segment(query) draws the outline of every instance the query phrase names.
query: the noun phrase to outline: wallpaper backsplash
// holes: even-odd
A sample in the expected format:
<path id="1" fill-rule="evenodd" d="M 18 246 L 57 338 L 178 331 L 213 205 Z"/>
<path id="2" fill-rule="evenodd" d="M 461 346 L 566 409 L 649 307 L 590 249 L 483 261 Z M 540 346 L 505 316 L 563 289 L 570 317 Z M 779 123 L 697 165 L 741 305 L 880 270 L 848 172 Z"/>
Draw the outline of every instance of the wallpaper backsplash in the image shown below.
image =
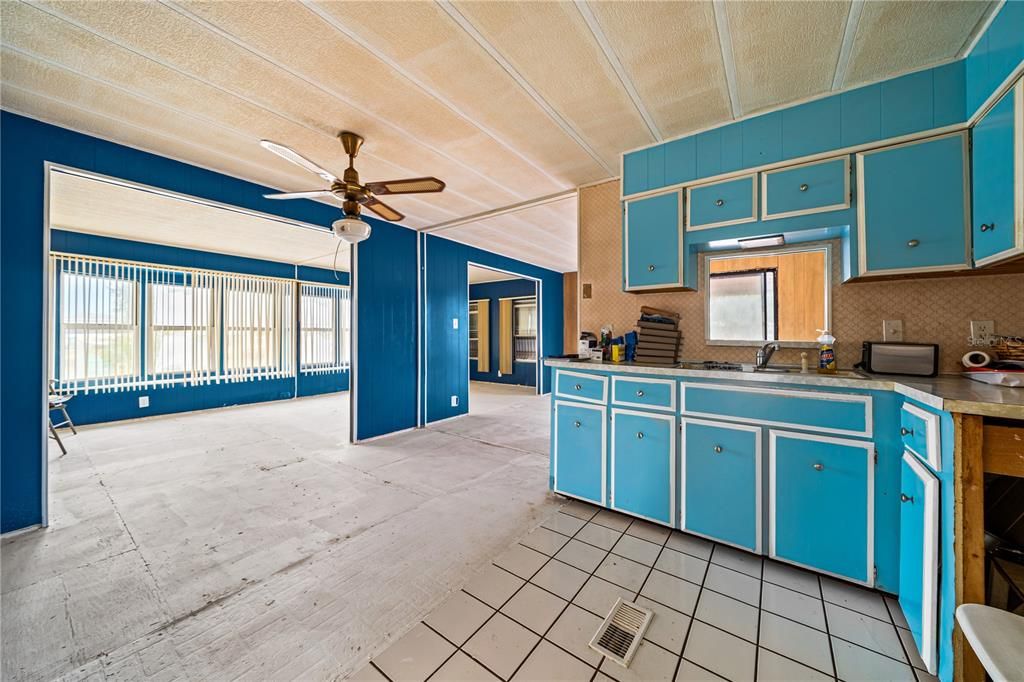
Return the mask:
<path id="1" fill-rule="evenodd" d="M 940 344 L 940 372 L 954 372 L 960 370 L 959 358 L 968 350 L 969 320 L 994 320 L 996 333 L 1024 336 L 1024 274 L 1019 274 L 839 284 L 838 248 L 833 249 L 832 324 L 839 367 L 847 369 L 860 359 L 861 342 L 881 340 L 882 319 L 902 319 L 905 341 Z M 592 298 L 580 300 L 580 330 L 599 332 L 602 325 L 611 324 L 616 336 L 634 328 L 642 304 L 679 312 L 684 339 L 682 354 L 683 359 L 753 362 L 753 347 L 708 346 L 704 340 L 705 291 L 629 294 L 621 290 L 621 234 L 618 180 L 580 189 L 579 283 L 592 285 Z M 782 364 L 799 364 L 801 351 L 807 351 L 813 367 L 813 349 L 783 349 L 772 360 Z"/>

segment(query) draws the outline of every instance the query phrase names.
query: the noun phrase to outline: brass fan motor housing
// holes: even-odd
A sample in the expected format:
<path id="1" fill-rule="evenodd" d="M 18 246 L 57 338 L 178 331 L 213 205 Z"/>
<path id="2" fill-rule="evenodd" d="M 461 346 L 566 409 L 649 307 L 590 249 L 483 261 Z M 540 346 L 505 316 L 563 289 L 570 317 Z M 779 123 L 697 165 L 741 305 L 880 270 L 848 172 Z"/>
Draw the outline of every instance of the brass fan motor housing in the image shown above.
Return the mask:
<path id="1" fill-rule="evenodd" d="M 363 137 L 355 133 L 348 131 L 341 131 L 338 136 L 342 143 L 345 151 L 348 156 L 352 158 L 356 157 L 364 141 Z"/>

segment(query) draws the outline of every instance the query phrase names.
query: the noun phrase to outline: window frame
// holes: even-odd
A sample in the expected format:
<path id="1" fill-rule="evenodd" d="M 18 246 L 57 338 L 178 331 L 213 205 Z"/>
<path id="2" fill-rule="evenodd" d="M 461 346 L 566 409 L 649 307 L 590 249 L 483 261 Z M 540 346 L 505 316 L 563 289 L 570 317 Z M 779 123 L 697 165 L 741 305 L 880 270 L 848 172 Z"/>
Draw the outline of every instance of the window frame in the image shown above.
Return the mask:
<path id="1" fill-rule="evenodd" d="M 518 362 L 536 364 L 539 356 L 538 340 L 539 336 L 538 302 L 536 296 L 525 296 L 512 298 L 512 358 L 513 364 Z M 516 310 L 521 307 L 533 307 L 534 330 L 532 334 L 517 334 L 518 316 Z M 533 339 L 533 350 L 532 357 L 520 358 L 516 342 L 518 338 Z"/>
<path id="2" fill-rule="evenodd" d="M 479 361 L 479 299 L 474 299 L 469 301 L 469 307 L 467 323 L 468 339 L 469 340 L 468 347 L 469 359 L 472 361 Z M 473 352 L 474 347 L 473 342 L 477 341 L 477 353 Z M 477 323 L 474 327 L 473 321 L 475 317 Z"/>
<path id="3" fill-rule="evenodd" d="M 323 374 L 349 371 L 351 367 L 351 287 L 346 285 L 336 285 L 298 280 L 297 292 L 299 372 L 305 374 Z M 307 325 L 307 316 L 303 314 L 303 301 L 307 298 L 328 301 L 332 325 L 328 327 Z M 305 358 L 306 348 L 310 334 L 328 335 L 331 339 L 331 359 L 325 362 L 321 357 L 313 360 Z"/>
<path id="4" fill-rule="evenodd" d="M 168 376 L 172 381 L 187 377 L 194 372 L 213 377 L 219 376 L 221 372 L 221 335 L 222 327 L 216 299 L 216 288 L 212 286 L 199 286 L 194 282 L 195 274 L 184 270 L 174 275 L 185 274 L 181 282 L 165 282 L 151 281 L 145 282 L 145 352 L 143 372 L 144 379 L 148 381 L 167 381 Z M 210 349 L 208 366 L 177 370 L 158 369 L 155 354 L 155 332 L 194 332 L 199 328 L 194 324 L 154 324 L 153 291 L 155 287 L 196 287 L 204 289 L 207 297 L 207 324 L 201 328 L 215 341 Z M 186 283 L 189 279 L 193 279 L 192 283 Z M 165 378 L 156 379 L 158 375 Z"/>

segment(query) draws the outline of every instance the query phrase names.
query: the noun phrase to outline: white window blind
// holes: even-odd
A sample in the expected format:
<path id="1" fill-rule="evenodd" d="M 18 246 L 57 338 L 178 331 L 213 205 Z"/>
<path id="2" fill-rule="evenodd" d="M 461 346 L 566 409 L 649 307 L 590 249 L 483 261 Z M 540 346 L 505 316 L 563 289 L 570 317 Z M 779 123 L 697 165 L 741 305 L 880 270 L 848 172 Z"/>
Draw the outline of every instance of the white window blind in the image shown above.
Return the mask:
<path id="1" fill-rule="evenodd" d="M 300 315 L 301 369 L 302 373 L 326 373 L 349 369 L 350 364 L 350 291 L 348 287 L 322 284 L 302 283 L 300 290 Z"/>
<path id="2" fill-rule="evenodd" d="M 153 385 L 161 386 L 173 383 L 205 384 L 218 379 L 220 341 L 219 328 L 221 294 L 225 277 L 217 273 L 163 268 L 146 268 L 141 272 L 144 285 L 147 328 L 146 345 L 146 379 Z"/>
<path id="3" fill-rule="evenodd" d="M 224 275 L 224 337 L 223 374 L 228 381 L 237 381 L 294 376 L 295 368 L 293 291 L 295 282 L 259 277 Z"/>
<path id="4" fill-rule="evenodd" d="M 57 389 L 66 392 L 123 390 L 140 382 L 139 351 L 139 329 L 138 270 L 133 265 L 86 257 L 55 254 L 50 259 L 51 319 L 59 319 L 59 335 L 51 345 L 50 369 Z"/>

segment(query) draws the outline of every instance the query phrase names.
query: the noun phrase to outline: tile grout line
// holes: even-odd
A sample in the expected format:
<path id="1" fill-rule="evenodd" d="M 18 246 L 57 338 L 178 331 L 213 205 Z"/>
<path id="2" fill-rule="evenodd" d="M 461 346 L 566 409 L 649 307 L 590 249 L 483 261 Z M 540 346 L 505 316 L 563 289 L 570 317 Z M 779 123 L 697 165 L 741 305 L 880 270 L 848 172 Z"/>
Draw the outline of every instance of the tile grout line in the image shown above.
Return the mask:
<path id="1" fill-rule="evenodd" d="M 762 614 L 764 611 L 762 607 L 764 602 L 763 596 L 764 588 L 764 574 L 765 570 L 763 556 L 760 563 L 760 569 L 757 612 L 757 619 L 754 649 L 754 661 L 753 680 L 757 682 L 759 674 L 760 640 Z"/>
<path id="2" fill-rule="evenodd" d="M 684 659 L 688 643 L 693 629 L 693 625 L 703 592 L 708 573 L 712 564 L 712 559 L 718 543 L 712 543 L 712 547 L 705 566 L 704 576 L 698 589 L 698 594 L 693 607 L 693 613 L 691 617 L 691 621 L 684 639 L 682 650 L 676 663 L 676 667 L 673 676 L 673 680 L 677 678 L 681 664 Z M 695 664 L 703 669 L 703 667 Z"/>
<path id="3" fill-rule="evenodd" d="M 832 637 L 828 627 L 828 612 L 824 605 L 825 603 L 823 587 L 821 577 L 819 574 L 817 577 L 818 587 L 822 602 L 822 608 L 826 631 L 825 631 L 828 642 L 828 646 L 833 668 L 833 677 L 838 680 L 838 671 Z"/>

